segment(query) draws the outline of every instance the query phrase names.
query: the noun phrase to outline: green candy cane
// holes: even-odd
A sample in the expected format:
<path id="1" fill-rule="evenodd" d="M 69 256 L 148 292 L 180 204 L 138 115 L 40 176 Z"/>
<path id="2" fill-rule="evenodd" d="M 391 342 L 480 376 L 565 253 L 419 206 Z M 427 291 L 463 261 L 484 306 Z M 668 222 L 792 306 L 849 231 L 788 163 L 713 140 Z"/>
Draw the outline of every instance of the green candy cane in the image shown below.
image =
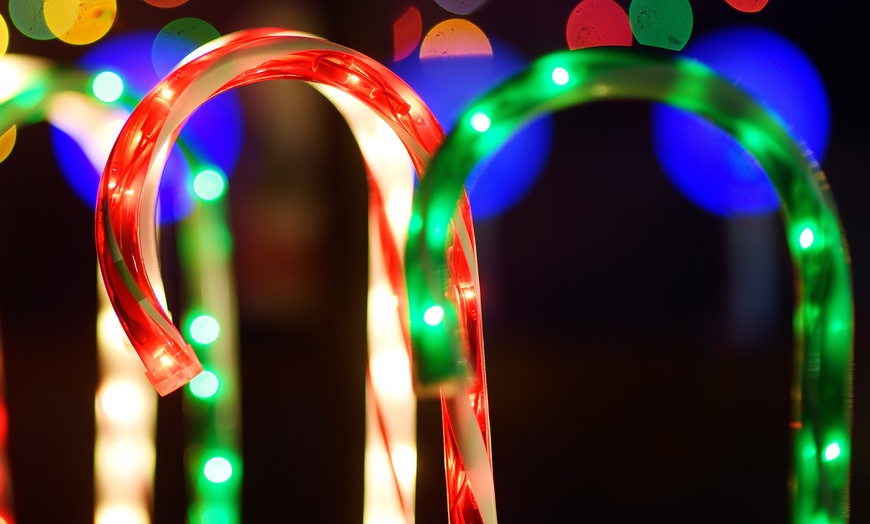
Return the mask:
<path id="1" fill-rule="evenodd" d="M 406 274 L 410 311 L 412 344 L 415 357 L 442 364 L 439 368 L 415 369 L 417 383 L 424 385 L 454 380 L 467 369 L 462 347 L 458 342 L 459 317 L 445 294 L 447 234 L 463 185 L 474 167 L 504 144 L 517 130 L 536 116 L 597 100 L 643 100 L 668 104 L 706 118 L 732 136 L 761 165 L 781 198 L 786 237 L 795 270 L 794 348 L 791 427 L 793 440 L 793 464 L 789 482 L 792 524 L 844 524 L 848 522 L 853 346 L 853 303 L 848 250 L 840 221 L 825 176 L 808 152 L 795 141 L 782 121 L 747 93 L 698 62 L 674 56 L 644 54 L 619 48 L 595 48 L 552 53 L 536 60 L 527 69 L 490 90 L 466 108 L 457 125 L 433 159 L 427 175 L 421 179 L 414 200 L 407 247 Z"/>

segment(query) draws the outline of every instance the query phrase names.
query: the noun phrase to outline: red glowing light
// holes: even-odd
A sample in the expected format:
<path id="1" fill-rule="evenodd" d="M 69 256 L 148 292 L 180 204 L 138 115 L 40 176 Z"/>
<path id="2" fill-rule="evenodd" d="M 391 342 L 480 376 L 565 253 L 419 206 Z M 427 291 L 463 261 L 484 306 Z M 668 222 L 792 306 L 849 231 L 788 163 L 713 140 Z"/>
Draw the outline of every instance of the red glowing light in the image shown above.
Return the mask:
<path id="1" fill-rule="evenodd" d="M 729 5 L 735 9 L 742 12 L 751 13 L 758 12 L 764 8 L 767 4 L 769 0 L 725 0 Z"/>
<path id="2" fill-rule="evenodd" d="M 394 22 L 393 27 L 394 49 L 394 61 L 398 61 L 410 55 L 418 45 L 422 37 L 422 17 L 418 7 L 411 6 Z"/>
<path id="3" fill-rule="evenodd" d="M 628 15 L 621 6 L 612 0 L 583 0 L 575 7 L 568 20 L 566 30 L 566 38 L 569 49 L 576 49 L 603 46 L 631 46 L 633 42 L 633 37 Z"/>

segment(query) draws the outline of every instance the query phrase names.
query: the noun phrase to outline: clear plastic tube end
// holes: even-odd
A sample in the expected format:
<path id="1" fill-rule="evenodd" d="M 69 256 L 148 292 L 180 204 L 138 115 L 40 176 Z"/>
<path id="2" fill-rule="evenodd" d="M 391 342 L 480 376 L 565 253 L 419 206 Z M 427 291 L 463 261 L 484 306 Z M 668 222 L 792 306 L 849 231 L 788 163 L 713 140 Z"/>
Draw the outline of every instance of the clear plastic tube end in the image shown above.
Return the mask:
<path id="1" fill-rule="evenodd" d="M 179 352 L 173 355 L 165 353 L 156 359 L 157 365 L 151 368 L 146 372 L 146 376 L 159 395 L 164 396 L 182 387 L 204 370 L 194 352 L 192 346 L 188 345 Z"/>

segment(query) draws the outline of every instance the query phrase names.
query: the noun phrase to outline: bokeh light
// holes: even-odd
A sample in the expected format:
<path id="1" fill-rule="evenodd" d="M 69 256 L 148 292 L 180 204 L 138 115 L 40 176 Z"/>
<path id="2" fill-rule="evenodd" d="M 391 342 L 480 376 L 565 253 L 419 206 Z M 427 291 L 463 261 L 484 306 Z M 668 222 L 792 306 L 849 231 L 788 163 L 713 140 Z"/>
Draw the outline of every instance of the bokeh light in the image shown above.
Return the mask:
<path id="1" fill-rule="evenodd" d="M 477 26 L 468 20 L 460 19 L 449 19 L 439 23 L 428 32 L 421 43 L 420 58 L 424 60 L 428 59 L 470 56 L 487 57 L 492 56 L 493 51 L 489 40 L 484 32 Z"/>
<path id="2" fill-rule="evenodd" d="M 633 33 L 638 42 L 644 45 L 680 51 L 687 43 L 691 34 L 693 25 L 693 13 L 688 0 L 632 0 L 629 9 L 629 18 Z"/>
<path id="3" fill-rule="evenodd" d="M 493 56 L 468 56 L 422 59 L 412 56 L 394 64 L 391 68 L 417 92 L 438 119 L 446 132 L 450 132 L 457 122 L 462 109 L 476 96 L 497 83 L 518 72 L 529 62 L 498 38 L 488 38 Z M 518 203 L 536 182 L 549 157 L 553 131 L 553 122 L 551 116 L 543 116 L 526 125 L 502 148 L 486 161 L 476 167 L 467 186 L 473 216 L 476 221 L 495 218 Z"/>
<path id="4" fill-rule="evenodd" d="M 203 471 L 204 475 L 210 482 L 217 483 L 221 483 L 225 482 L 231 478 L 233 471 L 232 464 L 225 457 L 213 457 L 206 462 Z"/>
<path id="5" fill-rule="evenodd" d="M 225 184 L 223 175 L 212 169 L 201 170 L 194 178 L 193 185 L 194 192 L 200 199 L 208 201 L 216 199 L 222 195 L 224 190 Z"/>
<path id="6" fill-rule="evenodd" d="M 216 374 L 210 371 L 203 371 L 189 382 L 190 392 L 195 396 L 202 399 L 213 397 L 218 391 L 220 383 Z"/>
<path id="7" fill-rule="evenodd" d="M 43 14 L 46 24 L 51 32 L 56 36 L 66 33 L 75 24 L 79 8 L 79 4 L 78 0 L 43 0 Z"/>
<path id="8" fill-rule="evenodd" d="M 418 8 L 414 6 L 410 6 L 393 22 L 394 61 L 398 61 L 408 56 L 414 51 L 421 40 L 422 36 L 422 16 Z"/>
<path id="9" fill-rule="evenodd" d="M 158 200 L 158 217 L 162 224 L 171 223 L 186 217 L 193 210 L 192 176 L 188 160 L 182 151 L 181 144 L 199 159 L 207 162 L 227 177 L 235 170 L 241 150 L 243 120 L 241 104 L 237 92 L 229 91 L 211 99 L 194 113 L 182 128 L 179 140 L 170 151 L 160 184 L 160 196 Z M 161 80 L 152 67 L 147 66 L 152 60 L 156 31 L 133 31 L 103 39 L 90 46 L 78 62 L 80 69 L 94 75 L 107 71 L 115 72 L 124 82 L 124 93 L 117 103 L 128 111 Z M 79 143 L 57 127 L 51 129 L 51 139 L 56 160 L 64 176 L 77 195 L 90 206 L 95 205 L 98 185 L 102 168 L 95 167 L 88 159 Z"/>
<path id="10" fill-rule="evenodd" d="M 486 114 L 481 112 L 477 112 L 470 116 L 470 124 L 472 128 L 481 133 L 486 131 L 490 128 L 491 124 L 491 120 Z"/>
<path id="11" fill-rule="evenodd" d="M 154 40 L 152 50 L 152 61 L 155 71 L 160 78 L 164 77 L 185 57 L 202 45 L 219 37 L 220 33 L 209 23 L 199 18 L 187 17 L 172 21 L 161 29 Z"/>
<path id="12" fill-rule="evenodd" d="M 184 4 L 188 2 L 188 0 L 143 0 L 148 4 L 160 8 L 170 8 L 177 7 Z"/>
<path id="13" fill-rule="evenodd" d="M 0 58 L 7 52 L 9 41 L 9 35 L 8 26 L 3 16 L 0 14 Z"/>
<path id="14" fill-rule="evenodd" d="M 622 7 L 613 0 L 583 0 L 574 9 L 569 17 L 566 28 L 566 38 L 569 49 L 576 49 L 603 46 L 631 46 L 633 42 L 632 31 L 628 15 Z"/>
<path id="15" fill-rule="evenodd" d="M 0 162 L 4 161 L 11 153 L 12 150 L 16 141 L 17 133 L 17 127 L 14 125 L 0 135 Z"/>
<path id="16" fill-rule="evenodd" d="M 435 305 L 427 309 L 424 313 L 423 319 L 425 323 L 431 326 L 436 326 L 441 323 L 444 317 L 444 311 L 441 306 Z"/>
<path id="17" fill-rule="evenodd" d="M 48 40 L 56 38 L 56 35 L 51 31 L 46 23 L 45 17 L 43 13 L 43 2 L 39 0 L 9 0 L 9 16 L 13 24 L 18 30 L 22 34 L 30 38 L 38 40 Z"/>
<path id="18" fill-rule="evenodd" d="M 125 505 L 113 505 L 102 507 L 97 510 L 93 524 L 147 524 L 151 522 L 150 517 L 143 509 Z"/>
<path id="19" fill-rule="evenodd" d="M 146 395 L 138 385 L 126 379 L 122 378 L 103 384 L 98 393 L 96 402 L 100 411 L 112 420 L 119 422 L 132 423 L 140 420 L 147 404 Z"/>
<path id="20" fill-rule="evenodd" d="M 438 5 L 447 11 L 459 15 L 467 15 L 476 11 L 485 4 L 487 0 L 435 0 Z"/>
<path id="21" fill-rule="evenodd" d="M 570 80 L 570 74 L 564 67 L 558 67 L 554 68 L 551 74 L 551 78 L 556 85 L 565 86 Z"/>
<path id="22" fill-rule="evenodd" d="M 190 335 L 197 343 L 205 345 L 213 343 L 218 337 L 220 333 L 220 326 L 217 319 L 209 315 L 200 315 L 191 321 L 189 331 Z"/>
<path id="23" fill-rule="evenodd" d="M 108 103 L 117 101 L 122 96 L 124 88 L 123 81 L 118 74 L 110 71 L 104 71 L 95 76 L 92 85 L 93 94 L 100 100 Z"/>
<path id="24" fill-rule="evenodd" d="M 824 458 L 827 462 L 838 458 L 841 454 L 841 449 L 840 445 L 836 442 L 830 444 L 825 448 L 824 453 Z"/>
<path id="25" fill-rule="evenodd" d="M 814 242 L 814 235 L 813 231 L 809 228 L 805 228 L 801 233 L 799 237 L 799 242 L 802 248 L 805 249 L 809 248 Z"/>
<path id="26" fill-rule="evenodd" d="M 45 0 L 44 9 L 45 20 L 49 28 L 60 40 L 73 45 L 84 45 L 93 43 L 106 35 L 114 23 L 117 13 L 117 5 L 116 0 Z"/>
<path id="27" fill-rule="evenodd" d="M 772 30 L 749 26 L 739 26 L 719 29 L 694 38 L 682 53 L 702 62 L 758 97 L 765 106 L 778 113 L 798 141 L 804 143 L 820 162 L 824 157 L 830 132 L 830 108 L 825 88 L 820 76 L 809 59 L 793 43 Z M 653 107 L 652 118 L 654 149 L 659 162 L 674 185 L 691 201 L 700 207 L 721 216 L 740 214 L 765 214 L 779 209 L 780 201 L 769 180 L 754 160 L 731 137 L 702 119 L 671 107 L 657 104 Z"/>
<path id="28" fill-rule="evenodd" d="M 726 3 L 735 9 L 742 12 L 752 13 L 761 11 L 767 4 L 769 0 L 726 0 Z"/>

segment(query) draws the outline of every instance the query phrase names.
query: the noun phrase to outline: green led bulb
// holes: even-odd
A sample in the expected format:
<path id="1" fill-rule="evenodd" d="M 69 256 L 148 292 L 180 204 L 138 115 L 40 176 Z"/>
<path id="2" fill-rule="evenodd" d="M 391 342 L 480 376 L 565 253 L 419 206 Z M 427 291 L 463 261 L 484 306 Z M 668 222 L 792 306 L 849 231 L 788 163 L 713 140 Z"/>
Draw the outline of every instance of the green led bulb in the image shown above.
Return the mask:
<path id="1" fill-rule="evenodd" d="M 220 484 L 226 482 L 232 477 L 233 471 L 232 465 L 228 459 L 218 456 L 210 459 L 206 462 L 203 468 L 203 474 L 208 481 L 216 484 Z"/>
<path id="2" fill-rule="evenodd" d="M 215 200 L 223 194 L 225 186 L 224 176 L 218 172 L 212 169 L 206 169 L 201 171 L 194 177 L 193 184 L 194 192 L 198 198 L 207 201 Z"/>
<path id="3" fill-rule="evenodd" d="M 124 85 L 123 81 L 119 75 L 110 71 L 106 71 L 100 73 L 94 77 L 92 84 L 92 90 L 95 96 L 101 101 L 109 103 L 117 101 L 123 95 L 124 89 Z"/>
<path id="4" fill-rule="evenodd" d="M 220 383 L 216 374 L 207 370 L 202 372 L 191 380 L 189 383 L 189 387 L 192 394 L 198 398 L 205 399 L 213 397 L 218 391 Z"/>
<path id="5" fill-rule="evenodd" d="M 203 314 L 193 319 L 190 325 L 189 330 L 190 335 L 193 340 L 200 344 L 205 345 L 213 343 L 218 337 L 220 333 L 220 326 L 216 318 L 206 314 Z"/>

